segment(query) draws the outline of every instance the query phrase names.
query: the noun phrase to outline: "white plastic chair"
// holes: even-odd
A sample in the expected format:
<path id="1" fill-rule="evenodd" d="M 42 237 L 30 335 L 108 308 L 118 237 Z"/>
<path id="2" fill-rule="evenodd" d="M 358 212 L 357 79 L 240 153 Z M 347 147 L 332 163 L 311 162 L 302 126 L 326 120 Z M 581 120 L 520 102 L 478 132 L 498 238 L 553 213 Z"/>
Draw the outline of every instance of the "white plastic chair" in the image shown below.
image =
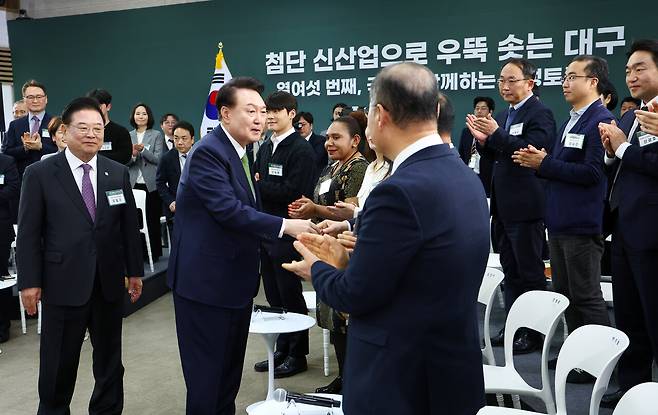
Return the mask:
<path id="1" fill-rule="evenodd" d="M 556 415 L 567 415 L 565 394 L 567 375 L 575 368 L 582 369 L 597 378 L 594 384 L 590 401 L 589 415 L 597 415 L 599 411 L 600 401 L 608 386 L 610 377 L 619 358 L 629 344 L 629 339 L 623 332 L 610 327 L 595 325 L 587 325 L 576 329 L 567 339 L 563 345 L 558 357 L 555 380 L 557 408 Z M 486 406 L 479 411 L 477 415 L 538 415 L 541 413 L 515 409 Z M 653 387 L 653 405 L 643 400 L 646 395 L 642 393 L 638 408 L 644 405 L 644 412 L 633 411 L 620 413 L 616 409 L 614 415 L 636 415 L 655 414 L 657 402 L 656 398 L 658 390 Z M 628 400 L 634 400 L 632 395 Z M 618 409 L 623 402 L 619 402 Z"/>
<path id="2" fill-rule="evenodd" d="M 16 252 L 16 248 L 17 228 L 18 230 L 17 224 L 13 224 L 13 228 L 14 230 L 15 236 L 10 246 L 10 260 L 11 263 L 15 268 L 16 264 L 15 256 Z"/>
<path id="3" fill-rule="evenodd" d="M 504 278 L 504 274 L 501 270 L 492 268 L 486 268 L 478 295 L 478 302 L 485 306 L 485 312 L 483 324 L 483 334 L 485 347 L 481 349 L 485 363 L 489 365 L 496 365 L 495 359 L 491 342 L 490 329 L 490 317 L 495 295 L 500 284 Z"/>
<path id="4" fill-rule="evenodd" d="M 23 303 L 20 290 L 18 294 L 19 300 L 19 305 L 21 317 L 21 325 L 22 333 L 24 336 L 27 332 L 27 327 L 25 313 L 26 315 L 26 310 Z M 37 318 L 37 334 L 41 335 L 42 311 L 42 306 L 41 301 L 38 301 L 37 306 L 38 315 Z"/>
<path id="5" fill-rule="evenodd" d="M 148 225 L 146 217 L 146 192 L 142 190 L 136 189 L 132 189 L 135 202 L 136 206 L 141 212 L 143 226 L 140 230 L 140 233 L 144 234 L 145 238 L 150 267 L 150 271 L 154 273 L 154 268 L 153 264 L 152 253 L 150 244 L 149 233 Z"/>
<path id="6" fill-rule="evenodd" d="M 652 382 L 647 382 L 635 386 L 626 392 L 615 408 L 613 415 L 655 415 L 658 409 L 658 383 Z"/>
<path id="7" fill-rule="evenodd" d="M 330 375 L 329 368 L 329 351 L 330 337 L 329 330 L 325 329 L 322 329 L 323 337 L 323 356 L 324 376 L 326 377 Z M 317 307 L 317 297 L 315 291 L 304 291 L 303 294 L 308 311 L 316 311 Z"/>
<path id="8" fill-rule="evenodd" d="M 548 414 L 555 414 L 555 404 L 551 390 L 548 368 L 548 357 L 551 340 L 562 315 L 569 304 L 569 300 L 561 294 L 549 291 L 537 291 L 527 292 L 518 297 L 512 306 L 507 316 L 504 339 L 505 366 L 496 366 L 484 365 L 484 373 L 485 389 L 486 393 L 512 394 L 515 408 L 520 409 L 520 398 L 513 395 L 527 395 L 537 397 L 545 403 Z M 513 353 L 513 344 L 515 333 L 519 328 L 527 328 L 532 329 L 544 335 L 541 360 L 541 371 L 542 385 L 540 390 L 531 386 L 519 375 L 514 366 Z"/>
<path id="9" fill-rule="evenodd" d="M 613 301 L 613 296 L 612 283 L 610 282 L 601 282 L 600 284 L 603 297 L 604 301 L 610 305 L 612 305 Z"/>

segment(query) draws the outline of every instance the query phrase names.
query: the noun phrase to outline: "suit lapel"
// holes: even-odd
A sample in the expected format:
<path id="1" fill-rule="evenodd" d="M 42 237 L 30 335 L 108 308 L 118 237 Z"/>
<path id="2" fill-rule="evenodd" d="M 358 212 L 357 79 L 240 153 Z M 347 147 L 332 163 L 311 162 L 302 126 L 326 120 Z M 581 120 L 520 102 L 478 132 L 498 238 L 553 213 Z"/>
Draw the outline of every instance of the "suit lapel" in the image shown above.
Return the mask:
<path id="1" fill-rule="evenodd" d="M 106 210 L 109 208 L 106 192 L 110 190 L 118 190 L 116 189 L 109 189 L 110 186 L 111 174 L 105 161 L 101 156 L 97 156 L 97 165 L 96 204 L 96 215 L 95 226 L 98 226 L 99 223 L 105 215 Z"/>
<path id="2" fill-rule="evenodd" d="M 228 154 L 229 163 L 234 175 L 236 176 L 238 181 L 248 195 L 250 201 L 254 207 L 257 205 L 250 187 L 240 159 L 239 159 L 235 149 L 229 139 L 224 133 L 221 127 L 217 127 L 219 135 L 217 137 L 222 145 L 225 147 L 226 154 Z"/>
<path id="3" fill-rule="evenodd" d="M 57 159 L 55 164 L 56 166 L 55 176 L 73 204 L 77 207 L 89 223 L 91 225 L 93 224 L 90 216 L 79 189 L 76 183 L 68 163 L 64 151 L 55 156 Z"/>

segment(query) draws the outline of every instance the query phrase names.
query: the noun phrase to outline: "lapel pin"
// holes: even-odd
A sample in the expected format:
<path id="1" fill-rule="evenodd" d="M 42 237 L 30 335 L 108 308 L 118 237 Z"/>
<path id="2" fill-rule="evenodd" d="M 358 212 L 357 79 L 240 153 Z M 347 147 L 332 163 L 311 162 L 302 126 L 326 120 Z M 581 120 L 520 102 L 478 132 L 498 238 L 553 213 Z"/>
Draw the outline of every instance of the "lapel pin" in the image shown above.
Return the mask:
<path id="1" fill-rule="evenodd" d="M 103 173 L 107 176 L 109 176 L 108 172 L 107 171 Z"/>

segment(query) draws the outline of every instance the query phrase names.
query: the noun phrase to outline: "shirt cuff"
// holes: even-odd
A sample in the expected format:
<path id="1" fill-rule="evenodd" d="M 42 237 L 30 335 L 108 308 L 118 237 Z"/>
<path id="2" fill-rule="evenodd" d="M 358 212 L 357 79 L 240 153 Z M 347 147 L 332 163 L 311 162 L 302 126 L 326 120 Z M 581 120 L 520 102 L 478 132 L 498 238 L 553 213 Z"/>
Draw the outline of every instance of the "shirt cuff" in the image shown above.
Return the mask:
<path id="1" fill-rule="evenodd" d="M 608 166 L 612 165 L 615 161 L 616 160 L 616 156 L 614 157 L 610 157 L 606 154 L 608 153 L 606 151 L 604 154 L 604 161 L 607 166 Z"/>
<path id="2" fill-rule="evenodd" d="M 361 212 L 362 208 L 358 206 L 355 206 L 353 217 L 354 218 L 356 219 L 357 218 L 359 213 Z"/>
<path id="3" fill-rule="evenodd" d="M 351 227 L 352 229 L 350 222 L 347 220 L 345 220 L 344 223 L 346 223 L 347 227 L 347 230 L 351 232 L 352 231 Z"/>
<path id="4" fill-rule="evenodd" d="M 282 223 L 278 236 L 278 238 L 282 238 L 284 234 L 285 227 L 286 221 L 285 217 L 283 220 L 282 218 Z"/>
<path id="5" fill-rule="evenodd" d="M 616 151 L 615 152 L 616 157 L 620 159 L 622 159 L 624 154 L 626 150 L 630 145 L 630 143 L 626 142 L 621 144 L 620 144 Z"/>

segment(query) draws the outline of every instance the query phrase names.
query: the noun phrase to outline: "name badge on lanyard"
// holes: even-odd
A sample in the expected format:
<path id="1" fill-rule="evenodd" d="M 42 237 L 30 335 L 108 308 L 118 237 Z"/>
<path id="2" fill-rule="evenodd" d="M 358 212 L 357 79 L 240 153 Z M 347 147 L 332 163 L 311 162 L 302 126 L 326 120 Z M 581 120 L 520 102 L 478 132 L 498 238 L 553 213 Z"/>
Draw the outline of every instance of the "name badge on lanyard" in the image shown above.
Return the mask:
<path id="1" fill-rule="evenodd" d="M 327 179 L 320 184 L 319 195 L 322 195 L 328 192 L 329 192 L 331 184 L 331 179 Z"/>
<path id="2" fill-rule="evenodd" d="M 283 175 L 283 166 L 279 164 L 274 164 L 270 163 L 269 165 L 268 163 L 268 174 L 271 176 L 277 176 L 282 177 Z"/>
<path id="3" fill-rule="evenodd" d="M 112 149 L 112 142 L 104 142 L 101 147 L 100 151 L 111 151 Z"/>
<path id="4" fill-rule="evenodd" d="M 106 191 L 106 194 L 108 201 L 109 206 L 115 206 L 119 205 L 126 204 L 126 202 L 122 188 L 117 190 L 110 191 Z"/>

